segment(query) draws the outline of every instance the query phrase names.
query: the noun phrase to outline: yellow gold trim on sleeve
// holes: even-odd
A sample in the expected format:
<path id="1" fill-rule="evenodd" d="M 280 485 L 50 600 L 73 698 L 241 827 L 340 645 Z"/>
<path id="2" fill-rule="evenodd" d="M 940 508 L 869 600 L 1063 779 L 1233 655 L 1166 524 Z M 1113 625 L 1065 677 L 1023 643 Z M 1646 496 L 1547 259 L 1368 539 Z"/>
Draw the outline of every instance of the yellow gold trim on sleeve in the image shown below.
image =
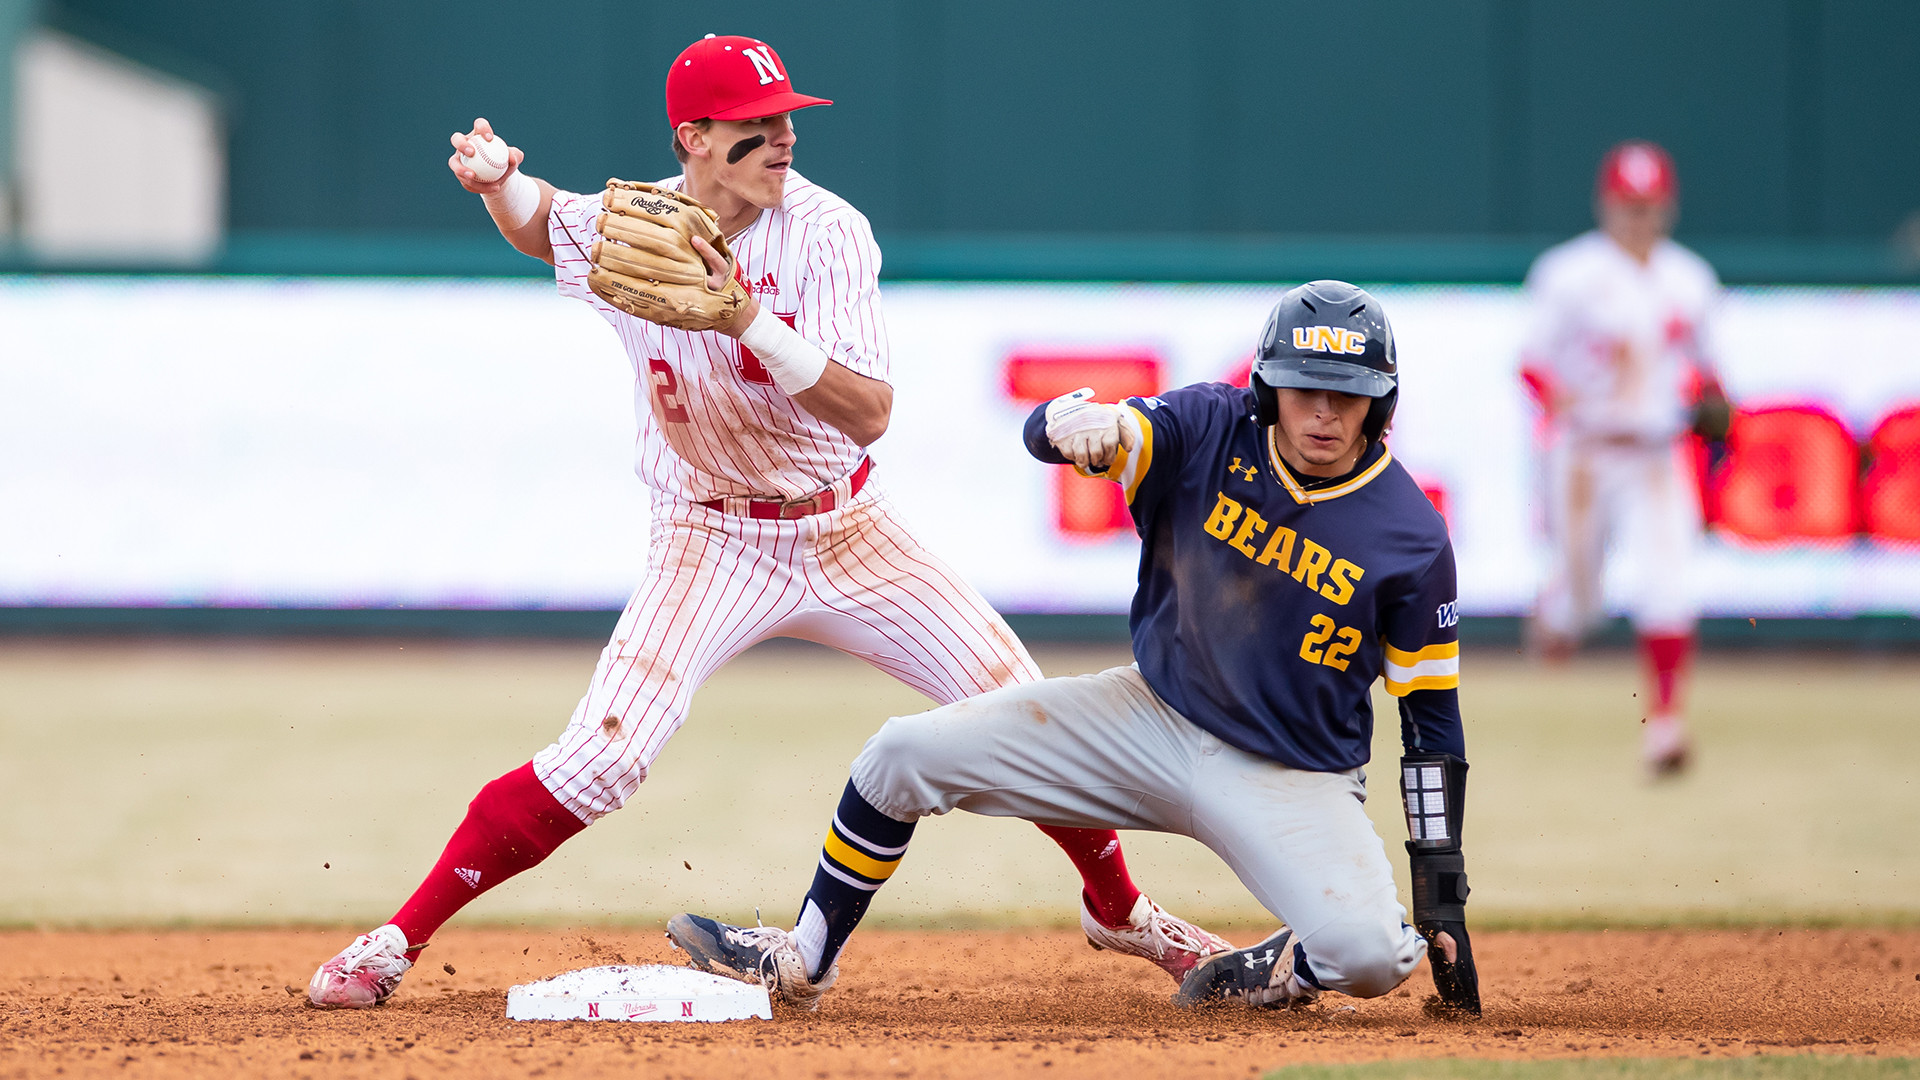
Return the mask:
<path id="1" fill-rule="evenodd" d="M 1410 667 L 1427 660 L 1457 659 L 1459 655 L 1459 641 L 1453 641 L 1427 645 L 1415 653 L 1399 649 L 1389 643 L 1383 643 L 1387 662 L 1406 667 Z"/>
<path id="2" fill-rule="evenodd" d="M 1459 682 L 1459 646 L 1457 641 L 1436 643 L 1413 652 L 1399 649 L 1383 641 L 1384 651 L 1383 677 L 1389 695 L 1400 697 L 1415 690 L 1432 689 L 1457 689 Z"/>
<path id="3" fill-rule="evenodd" d="M 1150 468 L 1152 462 L 1154 433 L 1152 424 L 1145 413 L 1130 404 L 1123 403 L 1123 407 L 1129 410 L 1137 420 L 1140 430 L 1140 444 L 1132 454 L 1122 449 L 1110 473 L 1115 480 L 1121 483 L 1126 502 L 1131 505 L 1141 482 Z"/>
<path id="4" fill-rule="evenodd" d="M 1389 677 L 1385 682 L 1385 688 L 1391 696 L 1402 697 L 1413 691 L 1432 689 L 1440 690 L 1449 689 L 1457 689 L 1459 685 L 1459 676 L 1457 672 L 1447 675 L 1423 675 L 1406 682 L 1398 682 Z"/>

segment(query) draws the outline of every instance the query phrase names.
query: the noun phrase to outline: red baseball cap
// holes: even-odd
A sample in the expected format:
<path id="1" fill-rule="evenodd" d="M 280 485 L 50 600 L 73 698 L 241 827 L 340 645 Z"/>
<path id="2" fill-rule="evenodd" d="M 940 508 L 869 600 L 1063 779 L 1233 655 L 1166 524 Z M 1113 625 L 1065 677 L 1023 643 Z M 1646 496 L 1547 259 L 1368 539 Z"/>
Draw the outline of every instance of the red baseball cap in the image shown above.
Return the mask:
<path id="1" fill-rule="evenodd" d="M 1677 197 L 1677 174 L 1671 157 L 1663 148 L 1651 142 L 1632 140 L 1615 145 L 1603 159 L 1596 181 L 1596 192 L 1598 196 L 1638 202 L 1659 202 Z"/>
<path id="2" fill-rule="evenodd" d="M 794 93 L 784 65 L 770 46 L 760 40 L 739 36 L 709 35 L 687 47 L 675 60 L 667 76 L 665 92 L 668 117 L 671 126 L 706 118 L 718 120 L 744 120 L 776 115 L 812 106 L 832 104 L 831 100 Z"/>

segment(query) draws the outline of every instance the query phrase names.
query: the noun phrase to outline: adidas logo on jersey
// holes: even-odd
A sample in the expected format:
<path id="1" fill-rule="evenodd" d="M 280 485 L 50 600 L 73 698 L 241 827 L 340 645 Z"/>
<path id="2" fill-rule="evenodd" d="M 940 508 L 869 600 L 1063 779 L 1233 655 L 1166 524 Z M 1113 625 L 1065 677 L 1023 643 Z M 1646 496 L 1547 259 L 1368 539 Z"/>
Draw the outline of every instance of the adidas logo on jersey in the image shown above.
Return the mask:
<path id="1" fill-rule="evenodd" d="M 454 871 L 469 887 L 477 890 L 481 875 L 480 871 L 467 868 L 458 868 Z"/>
<path id="2" fill-rule="evenodd" d="M 778 286 L 772 274 L 768 271 L 762 275 L 758 281 L 747 283 L 743 283 L 749 292 L 759 294 L 770 294 L 778 292 Z"/>

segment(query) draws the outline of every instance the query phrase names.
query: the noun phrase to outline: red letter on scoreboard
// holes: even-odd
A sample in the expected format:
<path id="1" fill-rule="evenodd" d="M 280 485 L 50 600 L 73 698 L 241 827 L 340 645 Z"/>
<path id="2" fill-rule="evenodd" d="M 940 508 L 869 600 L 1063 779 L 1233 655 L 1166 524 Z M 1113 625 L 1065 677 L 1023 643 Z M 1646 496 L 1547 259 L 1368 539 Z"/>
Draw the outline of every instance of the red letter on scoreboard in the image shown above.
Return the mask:
<path id="1" fill-rule="evenodd" d="M 1729 532 L 1746 539 L 1765 542 L 1800 539 L 1825 540 L 1844 538 L 1853 532 L 1856 520 L 1857 446 L 1844 424 L 1826 410 L 1808 405 L 1738 412 L 1730 436 L 1730 458 L 1717 483 L 1718 523 Z"/>
<path id="2" fill-rule="evenodd" d="M 1869 466 L 1862 482 L 1863 517 L 1866 530 L 1878 539 L 1920 543 L 1920 405 L 1913 405 L 1891 412 L 1877 426 L 1867 445 Z"/>

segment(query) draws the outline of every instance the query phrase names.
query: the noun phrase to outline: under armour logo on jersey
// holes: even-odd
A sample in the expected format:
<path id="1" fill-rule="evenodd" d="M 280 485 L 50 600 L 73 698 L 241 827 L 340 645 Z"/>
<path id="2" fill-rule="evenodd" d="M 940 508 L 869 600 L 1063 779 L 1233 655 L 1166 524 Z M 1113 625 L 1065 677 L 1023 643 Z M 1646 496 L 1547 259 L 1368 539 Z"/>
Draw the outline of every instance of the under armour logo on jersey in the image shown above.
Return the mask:
<path id="1" fill-rule="evenodd" d="M 1297 350 L 1358 355 L 1365 353 L 1366 334 L 1360 331 L 1322 326 L 1301 327 L 1295 326 L 1292 331 L 1293 343 Z"/>
<path id="2" fill-rule="evenodd" d="M 454 871 L 470 888 L 477 889 L 481 876 L 481 871 L 467 868 L 458 868 Z"/>
<path id="3" fill-rule="evenodd" d="M 1241 475 L 1244 480 L 1251 482 L 1258 473 L 1257 468 L 1251 465 L 1242 466 L 1240 458 L 1236 456 L 1229 468 L 1229 472 Z"/>
<path id="4" fill-rule="evenodd" d="M 786 77 L 779 69 L 771 53 L 770 47 L 763 45 L 744 49 L 743 53 L 753 64 L 760 77 L 759 84 L 766 85 L 775 81 L 786 81 Z"/>

